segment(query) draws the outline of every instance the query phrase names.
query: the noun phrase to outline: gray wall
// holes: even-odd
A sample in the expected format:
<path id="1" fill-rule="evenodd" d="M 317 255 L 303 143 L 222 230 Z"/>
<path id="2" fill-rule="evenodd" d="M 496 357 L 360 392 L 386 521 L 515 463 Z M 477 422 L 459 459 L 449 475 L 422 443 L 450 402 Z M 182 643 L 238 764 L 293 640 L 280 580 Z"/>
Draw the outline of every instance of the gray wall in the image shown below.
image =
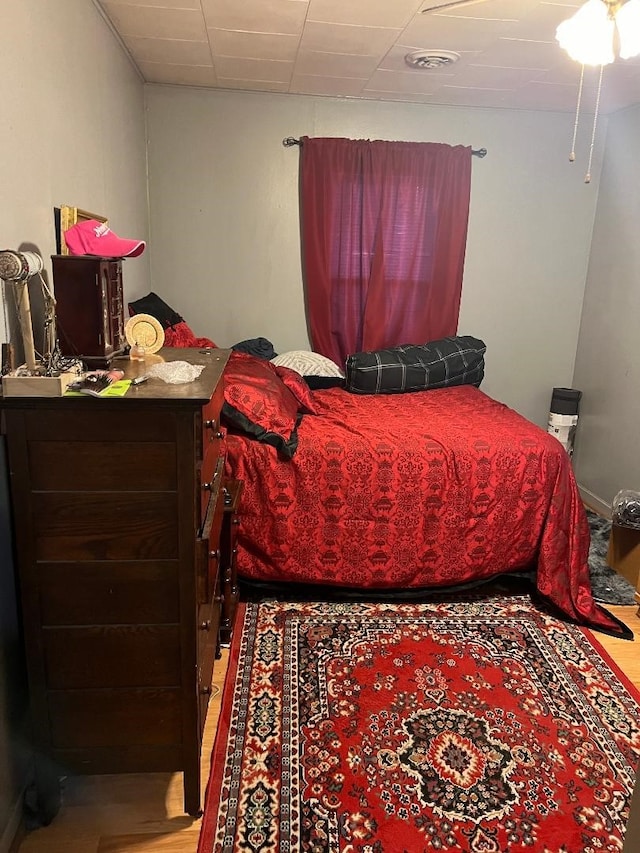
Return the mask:
<path id="1" fill-rule="evenodd" d="M 141 80 L 96 7 L 88 0 L 66 0 L 62 3 L 37 0 L 2 0 L 2 24 L 0 32 L 0 71 L 3 119 L 0 123 L 0 185 L 3 189 L 0 210 L 0 250 L 32 246 L 44 257 L 47 275 L 51 283 L 50 255 L 55 253 L 54 206 L 70 205 L 108 216 L 114 231 L 122 236 L 146 239 L 148 228 L 144 110 L 144 90 Z M 149 286 L 149 254 L 125 262 L 125 287 L 137 290 Z M 8 339 L 6 326 L 13 304 L 3 288 L 4 311 L 0 321 L 0 337 Z"/>
<path id="2" fill-rule="evenodd" d="M 109 216 L 115 231 L 123 236 L 147 237 L 148 227 L 143 84 L 99 12 L 89 0 L 46 2 L 42 0 L 2 0 L 0 39 L 0 78 L 2 82 L 2 120 L 0 124 L 0 183 L 2 191 L 0 210 L 0 249 L 33 249 L 44 256 L 46 275 L 51 285 L 50 255 L 55 252 L 53 207 L 67 204 Z M 7 851 L 20 815 L 20 796 L 26 781 L 29 750 L 24 737 L 26 730 L 26 703 L 9 529 L 3 444 L 0 448 L 0 853 Z M 148 255 L 126 262 L 124 291 L 150 288 Z M 1 284 L 3 309 L 0 315 L 0 340 L 7 341 L 15 324 L 13 297 Z M 34 315 L 38 315 L 38 289 L 31 284 Z"/>
<path id="3" fill-rule="evenodd" d="M 226 346 L 257 335 L 269 338 L 278 352 L 308 347 L 302 292 L 297 185 L 299 150 L 282 146 L 284 136 L 337 136 L 436 141 L 488 148 L 487 158 L 473 160 L 472 196 L 459 331 L 483 338 L 488 345 L 485 390 L 539 424 L 545 425 L 553 386 L 571 385 L 598 186 L 599 162 L 590 185 L 583 184 L 587 138 L 580 135 L 577 164 L 568 164 L 573 118 L 563 114 L 453 108 L 271 94 L 200 90 L 147 85 L 152 278 L 155 291 L 185 317 L 195 332 Z M 602 152 L 603 138 L 598 138 L 596 156 Z"/>
<path id="4" fill-rule="evenodd" d="M 619 489 L 640 490 L 640 453 L 638 449 L 640 429 L 640 239 L 638 232 L 640 221 L 640 162 L 637 142 L 640 137 L 640 106 L 617 114 L 610 119 L 591 252 L 573 385 L 583 391 L 574 462 L 576 472 L 584 494 L 607 510 Z"/>

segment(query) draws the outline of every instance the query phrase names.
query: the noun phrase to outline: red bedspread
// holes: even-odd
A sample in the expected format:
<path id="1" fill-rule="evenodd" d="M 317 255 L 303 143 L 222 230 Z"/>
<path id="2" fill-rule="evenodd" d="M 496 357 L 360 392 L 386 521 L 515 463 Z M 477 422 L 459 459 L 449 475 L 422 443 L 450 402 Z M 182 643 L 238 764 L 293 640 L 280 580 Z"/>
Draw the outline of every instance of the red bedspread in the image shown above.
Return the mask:
<path id="1" fill-rule="evenodd" d="M 362 588 L 438 587 L 485 579 L 514 569 L 536 568 L 538 590 L 574 620 L 620 634 L 620 626 L 592 600 L 588 569 L 589 527 L 567 454 L 557 440 L 504 405 L 470 385 L 408 394 L 357 396 L 336 388 L 312 393 L 319 415 L 305 415 L 298 429 L 299 446 L 292 460 L 279 459 L 275 448 L 230 433 L 227 437 L 227 472 L 244 481 L 238 556 L 238 573 L 253 580 L 323 584 Z"/>

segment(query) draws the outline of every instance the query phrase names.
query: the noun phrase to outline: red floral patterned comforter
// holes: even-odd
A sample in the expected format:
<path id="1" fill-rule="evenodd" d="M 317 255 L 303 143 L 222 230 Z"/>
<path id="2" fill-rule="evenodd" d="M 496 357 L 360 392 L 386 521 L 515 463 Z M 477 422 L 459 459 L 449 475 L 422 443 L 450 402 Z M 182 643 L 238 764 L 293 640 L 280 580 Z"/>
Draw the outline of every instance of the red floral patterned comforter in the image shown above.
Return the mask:
<path id="1" fill-rule="evenodd" d="M 407 394 L 358 396 L 337 388 L 312 392 L 319 414 L 304 416 L 298 428 L 299 446 L 292 460 L 279 459 L 275 448 L 231 433 L 227 437 L 227 472 L 244 481 L 238 556 L 239 575 L 255 580 L 371 588 L 439 587 L 486 579 L 514 569 L 536 568 L 538 590 L 574 620 L 620 634 L 620 625 L 592 600 L 587 561 L 590 537 L 588 524 L 567 454 L 557 440 L 509 408 L 469 385 Z"/>

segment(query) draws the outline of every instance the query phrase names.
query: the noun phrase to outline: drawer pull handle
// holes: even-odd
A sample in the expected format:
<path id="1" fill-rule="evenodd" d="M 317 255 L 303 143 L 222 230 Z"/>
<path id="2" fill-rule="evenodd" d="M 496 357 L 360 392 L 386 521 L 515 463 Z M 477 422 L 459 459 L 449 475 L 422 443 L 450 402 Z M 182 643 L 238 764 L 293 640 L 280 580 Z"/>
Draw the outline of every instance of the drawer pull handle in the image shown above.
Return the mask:
<path id="1" fill-rule="evenodd" d="M 220 440 L 223 439 L 224 435 L 224 433 L 218 431 L 216 434 L 216 438 Z"/>
<path id="2" fill-rule="evenodd" d="M 234 517 L 232 521 L 233 524 L 235 525 L 239 525 L 240 523 L 240 519 L 236 517 Z"/>
<path id="3" fill-rule="evenodd" d="M 217 425 L 217 424 L 216 420 L 210 419 L 209 419 L 205 421 L 205 427 L 209 429 L 215 429 Z"/>
<path id="4" fill-rule="evenodd" d="M 204 621 L 199 625 L 200 630 L 207 631 L 209 631 L 211 627 L 211 621 L 212 620 L 208 619 Z"/>
<path id="5" fill-rule="evenodd" d="M 209 558 L 214 559 L 218 560 L 220 556 L 220 549 L 217 549 L 209 551 Z"/>
<path id="6" fill-rule="evenodd" d="M 209 492 L 213 491 L 214 486 L 215 482 L 215 476 L 214 474 L 214 479 L 209 482 L 207 482 L 203 483 L 202 487 L 204 491 L 209 491 Z"/>

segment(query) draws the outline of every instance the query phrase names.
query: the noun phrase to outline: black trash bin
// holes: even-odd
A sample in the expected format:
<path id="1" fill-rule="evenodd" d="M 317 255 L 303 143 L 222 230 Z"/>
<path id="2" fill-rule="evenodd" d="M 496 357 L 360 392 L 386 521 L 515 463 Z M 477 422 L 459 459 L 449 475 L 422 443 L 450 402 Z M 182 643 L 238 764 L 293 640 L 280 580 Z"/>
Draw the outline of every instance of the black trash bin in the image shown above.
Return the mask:
<path id="1" fill-rule="evenodd" d="M 569 388 L 553 388 L 548 423 L 548 432 L 559 440 L 569 455 L 573 455 L 575 436 L 579 414 L 579 408 L 582 392 L 578 390 Z"/>

